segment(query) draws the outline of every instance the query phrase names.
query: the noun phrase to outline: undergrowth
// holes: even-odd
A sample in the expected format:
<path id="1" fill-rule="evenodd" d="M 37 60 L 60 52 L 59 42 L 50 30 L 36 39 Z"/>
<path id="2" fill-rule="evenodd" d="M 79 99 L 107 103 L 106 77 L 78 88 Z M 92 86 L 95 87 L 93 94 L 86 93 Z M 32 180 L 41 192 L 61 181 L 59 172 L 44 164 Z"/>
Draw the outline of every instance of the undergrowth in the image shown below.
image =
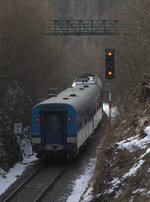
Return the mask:
<path id="1" fill-rule="evenodd" d="M 116 120 L 111 128 L 106 128 L 105 135 L 102 141 L 101 147 L 99 151 L 98 156 L 97 163 L 94 175 L 94 192 L 93 190 L 94 197 L 93 202 L 102 201 L 112 201 L 116 202 L 121 201 L 150 201 L 149 190 L 150 184 L 149 177 L 149 173 L 150 155 L 148 154 L 143 158 L 144 162 L 142 166 L 137 172 L 136 175 L 130 176 L 124 179 L 123 176 L 130 171 L 133 166 L 137 164 L 138 166 L 139 159 L 142 154 L 146 152 L 146 149 L 136 148 L 136 144 L 133 152 L 123 149 L 118 148 L 117 143 L 139 134 L 141 136 L 138 138 L 144 138 L 146 134 L 145 135 L 144 130 L 150 123 L 150 116 L 149 118 L 150 110 L 150 98 L 148 98 L 144 101 L 135 100 L 134 104 L 130 108 L 126 114 L 126 116 L 121 119 L 120 117 Z M 119 183 L 115 185 L 115 181 L 113 185 L 112 184 L 113 180 L 119 180 L 120 180 L 120 185 Z M 147 149 L 149 146 L 147 144 Z"/>

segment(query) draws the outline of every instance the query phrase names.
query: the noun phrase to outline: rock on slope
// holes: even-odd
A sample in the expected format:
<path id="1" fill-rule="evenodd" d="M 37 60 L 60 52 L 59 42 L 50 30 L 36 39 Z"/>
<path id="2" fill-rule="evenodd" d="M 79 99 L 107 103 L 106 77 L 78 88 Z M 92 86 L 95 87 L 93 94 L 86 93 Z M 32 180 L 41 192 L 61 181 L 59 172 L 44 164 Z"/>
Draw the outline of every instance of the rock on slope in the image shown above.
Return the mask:
<path id="1" fill-rule="evenodd" d="M 141 102 L 136 100 L 136 101 L 130 112 L 130 116 L 122 121 L 120 125 L 111 132 L 107 130 L 102 146 L 98 155 L 98 160 L 96 169 L 95 174 L 94 197 L 93 201 L 141 201 L 150 201 L 150 98 L 148 98 Z"/>

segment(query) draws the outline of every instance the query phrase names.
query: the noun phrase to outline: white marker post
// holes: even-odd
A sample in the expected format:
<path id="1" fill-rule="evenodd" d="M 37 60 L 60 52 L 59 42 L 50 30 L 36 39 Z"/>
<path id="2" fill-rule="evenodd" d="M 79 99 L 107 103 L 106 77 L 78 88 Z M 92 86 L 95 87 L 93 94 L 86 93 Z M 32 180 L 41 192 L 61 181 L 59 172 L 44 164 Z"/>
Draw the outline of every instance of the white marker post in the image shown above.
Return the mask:
<path id="1" fill-rule="evenodd" d="M 109 96 L 109 111 L 108 122 L 111 128 L 111 110 L 112 112 L 111 108 L 112 104 L 111 105 L 112 97 L 112 80 L 110 80 L 110 82 L 106 84 L 106 90 L 110 93 L 108 94 Z"/>
<path id="2" fill-rule="evenodd" d="M 109 120 L 108 120 L 110 127 L 111 125 L 111 101 L 112 99 L 111 98 L 112 94 L 110 90 L 109 95 Z"/>
<path id="3" fill-rule="evenodd" d="M 14 134 L 21 134 L 22 132 L 22 123 L 14 123 Z"/>

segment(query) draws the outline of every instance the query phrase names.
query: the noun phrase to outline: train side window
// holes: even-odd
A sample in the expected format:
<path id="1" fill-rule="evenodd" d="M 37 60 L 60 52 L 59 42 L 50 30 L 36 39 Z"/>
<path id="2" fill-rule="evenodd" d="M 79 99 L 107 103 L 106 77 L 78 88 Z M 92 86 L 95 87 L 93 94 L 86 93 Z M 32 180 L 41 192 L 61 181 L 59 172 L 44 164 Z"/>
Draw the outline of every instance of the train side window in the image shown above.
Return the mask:
<path id="1" fill-rule="evenodd" d="M 83 118 L 83 115 L 81 111 L 79 112 L 78 113 L 78 118 L 77 125 L 78 131 L 82 128 L 82 124 L 83 120 L 82 122 Z"/>

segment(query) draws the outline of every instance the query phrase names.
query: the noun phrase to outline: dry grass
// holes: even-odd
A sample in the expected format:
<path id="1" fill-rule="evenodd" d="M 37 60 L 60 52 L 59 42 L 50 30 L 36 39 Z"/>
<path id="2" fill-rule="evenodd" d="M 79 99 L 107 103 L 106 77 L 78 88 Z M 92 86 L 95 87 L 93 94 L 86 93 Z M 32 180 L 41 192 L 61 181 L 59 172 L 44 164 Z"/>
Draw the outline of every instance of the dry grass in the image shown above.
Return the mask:
<path id="1" fill-rule="evenodd" d="M 123 176 L 130 171 L 133 166 L 139 163 L 140 156 L 146 152 L 146 149 L 142 149 L 135 147 L 135 151 L 131 152 L 127 150 L 119 149 L 116 144 L 116 143 L 120 141 L 136 135 L 136 131 L 140 131 L 140 138 L 144 138 L 145 134 L 143 131 L 146 126 L 150 125 L 150 119 L 148 115 L 150 112 L 150 103 L 148 98 L 145 103 L 139 104 L 140 106 L 137 111 L 131 111 L 129 118 L 124 124 L 120 123 L 120 127 L 116 129 L 116 128 L 111 129 L 111 130 L 107 128 L 105 137 L 103 139 L 102 145 L 98 154 L 98 159 L 94 176 L 94 201 L 111 201 L 115 202 L 130 201 L 150 201 L 150 196 L 148 193 L 150 185 L 150 179 L 149 181 L 150 175 L 149 167 L 150 161 L 150 154 L 148 154 L 143 158 L 144 162 L 135 175 L 131 175 L 124 179 Z M 118 183 L 116 187 L 114 187 L 112 191 L 108 192 L 113 187 L 112 180 L 119 178 L 121 183 Z M 138 124 L 140 118 L 144 121 Z M 141 191 L 135 191 L 141 188 Z M 119 126 L 118 122 L 116 125 Z"/>
<path id="2" fill-rule="evenodd" d="M 99 191 L 99 187 L 103 187 L 104 184 L 103 183 L 104 179 L 109 179 L 110 177 L 109 173 L 105 172 L 108 165 L 107 162 L 112 156 L 112 152 L 113 148 L 111 148 L 111 145 L 113 145 L 113 136 L 112 129 L 108 128 L 107 127 L 105 134 L 106 132 L 106 134 L 103 139 L 101 145 L 101 147 L 98 154 L 98 158 L 96 167 L 95 176 L 94 174 L 95 182 L 95 187 L 94 185 L 95 192 Z M 107 155 L 107 159 L 106 157 Z"/>

